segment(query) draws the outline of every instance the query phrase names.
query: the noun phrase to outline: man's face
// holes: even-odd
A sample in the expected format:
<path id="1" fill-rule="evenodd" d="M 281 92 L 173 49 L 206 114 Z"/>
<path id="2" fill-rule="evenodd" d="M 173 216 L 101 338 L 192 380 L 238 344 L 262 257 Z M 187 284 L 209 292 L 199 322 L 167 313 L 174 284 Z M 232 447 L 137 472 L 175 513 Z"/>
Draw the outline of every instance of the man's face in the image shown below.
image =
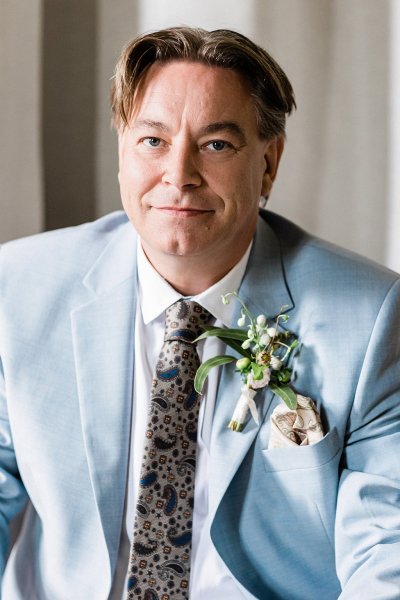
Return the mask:
<path id="1" fill-rule="evenodd" d="M 129 218 L 140 235 L 145 252 L 155 268 L 168 256 L 190 257 L 191 263 L 225 258 L 229 269 L 241 258 L 255 231 L 260 195 L 268 195 L 274 178 L 283 144 L 281 139 L 268 141 L 260 139 L 257 128 L 255 108 L 246 86 L 239 75 L 233 71 L 186 61 L 174 61 L 169 63 L 153 65 L 148 72 L 129 127 L 119 133 L 119 177 L 123 206 Z"/>

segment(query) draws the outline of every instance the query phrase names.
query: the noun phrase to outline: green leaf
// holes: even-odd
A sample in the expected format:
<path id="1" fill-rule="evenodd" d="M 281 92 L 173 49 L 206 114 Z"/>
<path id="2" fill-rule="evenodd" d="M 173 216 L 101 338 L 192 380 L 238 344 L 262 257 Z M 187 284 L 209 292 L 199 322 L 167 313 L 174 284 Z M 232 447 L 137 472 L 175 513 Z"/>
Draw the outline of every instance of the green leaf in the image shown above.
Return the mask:
<path id="1" fill-rule="evenodd" d="M 233 339 L 241 341 L 245 341 L 247 338 L 247 331 L 240 329 L 223 328 L 219 328 L 211 326 L 204 326 L 205 332 L 198 337 L 194 342 L 198 341 L 205 338 L 214 336 L 226 339 Z"/>
<path id="2" fill-rule="evenodd" d="M 196 392 L 201 393 L 206 379 L 211 369 L 214 367 L 230 363 L 237 360 L 235 357 L 227 355 L 219 355 L 211 358 L 201 364 L 197 371 L 195 376 L 194 385 Z"/>
<path id="3" fill-rule="evenodd" d="M 287 368 L 285 368 L 283 369 L 277 373 L 277 379 L 282 383 L 287 383 L 290 381 L 291 377 L 291 369 Z"/>
<path id="4" fill-rule="evenodd" d="M 247 332 L 240 329 L 219 328 L 212 326 L 204 326 L 205 332 L 198 337 L 194 342 L 211 337 L 217 337 L 241 355 L 245 357 L 251 358 L 251 353 L 248 351 L 242 348 L 241 343 L 247 339 Z"/>
<path id="5" fill-rule="evenodd" d="M 297 398 L 295 393 L 290 386 L 279 386 L 273 383 L 270 383 L 269 386 L 273 392 L 281 398 L 285 403 L 289 409 L 294 410 L 297 408 Z"/>
<path id="6" fill-rule="evenodd" d="M 290 348 L 292 349 L 296 348 L 299 344 L 299 343 L 298 339 L 296 339 L 291 343 Z"/>
<path id="7" fill-rule="evenodd" d="M 251 359 L 251 352 L 248 350 L 243 349 L 241 343 L 235 340 L 222 337 L 220 337 L 221 340 L 241 355 L 247 358 Z"/>
<path id="8" fill-rule="evenodd" d="M 263 374 L 263 370 L 261 366 L 256 363 L 252 362 L 251 367 L 253 374 L 255 380 L 259 380 L 262 379 Z"/>

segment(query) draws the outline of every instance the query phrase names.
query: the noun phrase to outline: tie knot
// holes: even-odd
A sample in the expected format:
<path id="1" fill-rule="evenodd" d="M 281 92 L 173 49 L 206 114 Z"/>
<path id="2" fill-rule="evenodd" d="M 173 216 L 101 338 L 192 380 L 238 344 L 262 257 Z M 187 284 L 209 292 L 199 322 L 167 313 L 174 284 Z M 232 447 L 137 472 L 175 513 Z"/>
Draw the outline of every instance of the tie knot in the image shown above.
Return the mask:
<path id="1" fill-rule="evenodd" d="M 185 300 L 179 300 L 169 307 L 166 311 L 165 336 L 164 341 L 180 341 L 190 343 L 198 337 L 204 330 L 204 326 L 208 324 L 212 317 L 210 313 L 196 302 Z"/>

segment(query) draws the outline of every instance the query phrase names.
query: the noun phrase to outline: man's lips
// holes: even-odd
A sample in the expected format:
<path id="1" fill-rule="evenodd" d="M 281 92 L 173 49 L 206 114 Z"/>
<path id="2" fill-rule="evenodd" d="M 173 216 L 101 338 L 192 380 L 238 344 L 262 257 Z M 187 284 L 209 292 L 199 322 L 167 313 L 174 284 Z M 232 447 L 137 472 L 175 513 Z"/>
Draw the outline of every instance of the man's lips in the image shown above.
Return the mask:
<path id="1" fill-rule="evenodd" d="M 205 215 L 215 211 L 208 209 L 203 209 L 183 207 L 166 206 L 164 207 L 152 207 L 164 215 L 181 218 L 185 218 Z"/>

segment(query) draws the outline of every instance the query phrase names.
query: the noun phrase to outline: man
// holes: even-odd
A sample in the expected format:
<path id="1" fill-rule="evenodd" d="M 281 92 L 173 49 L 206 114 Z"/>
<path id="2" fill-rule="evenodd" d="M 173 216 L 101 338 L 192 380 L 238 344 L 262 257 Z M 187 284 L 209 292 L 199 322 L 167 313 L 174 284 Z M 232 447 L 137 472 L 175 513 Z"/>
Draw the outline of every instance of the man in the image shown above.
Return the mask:
<path id="1" fill-rule="evenodd" d="M 279 216 L 258 209 L 259 198 L 269 196 L 283 150 L 285 119 L 295 105 L 290 82 L 271 56 L 236 32 L 176 28 L 145 35 L 129 43 L 118 62 L 112 96 L 113 114 L 119 140 L 119 177 L 124 213 L 114 213 L 93 223 L 6 244 L 1 251 L 0 510 L 2 557 L 6 556 L 8 523 L 30 498 L 21 533 L 7 565 L 2 588 L 4 600 L 101 600 L 121 598 L 216 600 L 227 599 L 394 599 L 400 597 L 399 434 L 400 394 L 399 354 L 400 276 L 312 237 Z M 230 364 L 211 377 L 201 402 L 191 393 L 177 400 L 198 407 L 187 415 L 185 444 L 194 443 L 197 458 L 194 493 L 189 461 L 181 472 L 171 458 L 174 451 L 183 465 L 176 442 L 179 426 L 171 431 L 166 406 L 175 402 L 178 372 L 192 391 L 193 378 L 176 354 L 166 371 L 161 368 L 165 315 L 180 319 L 190 305 L 199 314 L 206 309 L 217 325 L 234 326 L 240 311 L 220 303 L 220 295 L 236 290 L 254 316 L 264 312 L 273 318 L 285 304 L 291 329 L 302 342 L 293 363 L 295 390 L 315 400 L 326 433 L 318 443 L 301 447 L 269 448 L 271 413 L 280 401 L 267 386 L 256 395 L 259 424 L 249 417 L 241 434 L 226 428 L 240 393 L 241 379 Z M 224 350 L 222 343 L 211 339 L 196 345 L 203 361 Z M 180 472 L 185 473 L 178 499 L 173 495 Z M 166 433 L 157 447 L 155 431 Z M 181 509 L 181 498 L 194 498 Z M 163 377 L 168 387 L 157 387 Z"/>

